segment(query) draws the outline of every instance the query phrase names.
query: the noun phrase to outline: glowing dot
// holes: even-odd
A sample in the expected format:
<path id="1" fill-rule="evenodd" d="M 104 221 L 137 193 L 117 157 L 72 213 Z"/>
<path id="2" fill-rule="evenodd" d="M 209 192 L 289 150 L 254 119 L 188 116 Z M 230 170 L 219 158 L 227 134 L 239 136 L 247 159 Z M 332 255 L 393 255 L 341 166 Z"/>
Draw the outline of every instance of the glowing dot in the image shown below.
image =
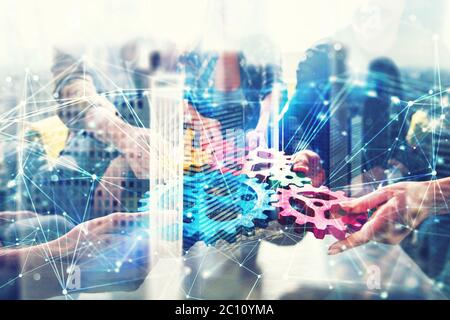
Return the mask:
<path id="1" fill-rule="evenodd" d="M 371 90 L 367 92 L 367 95 L 370 97 L 376 97 L 378 96 L 376 91 L 372 90 Z"/>
<path id="2" fill-rule="evenodd" d="M 408 107 L 412 107 L 414 104 L 414 102 L 413 101 L 409 101 L 407 105 Z"/>
<path id="3" fill-rule="evenodd" d="M 338 51 L 342 50 L 342 45 L 340 43 L 336 43 L 334 46 L 334 48 L 337 52 Z"/>
<path id="4" fill-rule="evenodd" d="M 435 170 L 434 169 L 431 173 L 432 176 L 436 176 L 437 175 L 437 171 Z"/>
<path id="5" fill-rule="evenodd" d="M 257 278 L 260 279 L 261 277 L 261 275 L 258 275 Z"/>
<path id="6" fill-rule="evenodd" d="M 18 276 L 20 278 L 24 277 L 22 276 L 24 275 L 20 273 Z"/>
<path id="7" fill-rule="evenodd" d="M 63 295 L 67 295 L 68 293 L 66 289 L 65 288 L 62 292 Z"/>
<path id="8" fill-rule="evenodd" d="M 97 175 L 95 174 L 93 174 L 92 177 L 93 180 L 97 180 Z"/>
<path id="9" fill-rule="evenodd" d="M 381 293 L 380 296 L 382 299 L 387 299 L 388 297 L 388 292 L 385 291 Z"/>
<path id="10" fill-rule="evenodd" d="M 391 102 L 395 104 L 400 104 L 400 99 L 396 96 L 392 96 L 391 98 Z"/>

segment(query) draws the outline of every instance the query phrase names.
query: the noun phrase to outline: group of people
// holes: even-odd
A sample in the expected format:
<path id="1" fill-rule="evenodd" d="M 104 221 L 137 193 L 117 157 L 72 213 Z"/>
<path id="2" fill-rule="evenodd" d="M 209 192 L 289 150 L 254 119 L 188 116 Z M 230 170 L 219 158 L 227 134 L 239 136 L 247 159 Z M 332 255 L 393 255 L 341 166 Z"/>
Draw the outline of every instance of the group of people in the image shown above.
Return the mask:
<path id="1" fill-rule="evenodd" d="M 43 172 L 32 165 L 22 168 L 18 176 L 47 196 L 56 215 L 41 215 L 32 211 L 0 212 L 0 267 L 1 273 L 0 296 L 15 297 L 24 286 L 40 298 L 80 291 L 133 290 L 145 279 L 150 267 L 148 224 L 148 213 L 134 213 L 136 208 L 121 204 L 120 194 L 130 186 L 115 182 L 114 170 L 119 169 L 121 180 L 148 181 L 153 153 L 147 150 L 151 140 L 160 138 L 147 124 L 131 123 L 112 102 L 101 86 L 101 72 L 85 59 L 58 51 L 52 70 L 54 76 L 57 119 L 55 123 L 66 128 L 65 142 L 50 170 Z M 176 65 L 185 78 L 184 93 L 185 127 L 194 128 L 201 147 L 206 147 L 214 153 L 223 145 L 226 130 L 242 129 L 242 138 L 247 148 L 267 147 L 269 143 L 274 109 L 284 117 L 280 144 L 293 158 L 293 170 L 311 178 L 314 186 L 325 185 L 336 169 L 330 161 L 330 118 L 339 116 L 339 106 L 332 102 L 345 96 L 345 88 L 353 81 L 346 67 L 346 44 L 335 40 L 310 48 L 298 65 L 296 90 L 289 100 L 279 63 L 260 64 L 248 61 L 243 51 L 209 51 L 196 48 L 181 54 Z M 394 244 L 402 242 L 411 232 L 430 220 L 441 219 L 444 226 L 448 226 L 444 217 L 449 213 L 450 179 L 431 168 L 424 174 L 419 173 L 423 168 L 410 158 L 415 149 L 407 139 L 410 120 L 406 111 L 409 106 L 403 99 L 399 71 L 391 59 L 377 58 L 369 66 L 367 85 L 362 91 L 345 98 L 347 102 L 358 105 L 363 119 L 363 154 L 362 184 L 377 187 L 356 198 L 340 205 L 348 216 L 375 210 L 361 230 L 330 246 L 328 254 L 333 255 L 372 241 Z M 120 191 L 112 197 L 118 202 L 117 209 L 128 213 L 115 212 L 115 206 L 107 215 L 95 214 L 94 198 L 115 188 Z M 400 178 L 387 186 L 385 172 L 391 165 L 406 173 L 406 182 Z M 66 271 L 75 265 L 80 268 L 84 278 L 81 287 L 69 288 L 73 272 Z M 139 88 L 146 78 L 146 70 L 134 68 L 132 78 Z M 153 53 L 149 58 L 151 73 L 161 65 L 162 55 Z M 21 231 L 34 240 L 27 247 L 17 240 Z M 80 183 L 75 190 L 63 182 L 74 180 L 73 172 L 77 172 Z M 78 194 L 85 194 L 86 204 L 82 206 L 72 201 Z M 444 235 L 441 240 L 446 243 L 444 256 L 448 254 L 448 238 Z M 129 59 L 130 47 L 126 47 L 121 53 Z M 127 59 L 126 70 L 132 69 L 132 64 Z M 137 193 L 149 187 L 143 183 Z M 83 158 L 93 150 L 92 159 Z M 125 88 L 115 88 L 122 94 Z M 44 281 L 38 290 L 32 289 Z M 80 145 L 86 153 L 78 152 Z M 173 62 L 168 69 L 176 69 Z"/>

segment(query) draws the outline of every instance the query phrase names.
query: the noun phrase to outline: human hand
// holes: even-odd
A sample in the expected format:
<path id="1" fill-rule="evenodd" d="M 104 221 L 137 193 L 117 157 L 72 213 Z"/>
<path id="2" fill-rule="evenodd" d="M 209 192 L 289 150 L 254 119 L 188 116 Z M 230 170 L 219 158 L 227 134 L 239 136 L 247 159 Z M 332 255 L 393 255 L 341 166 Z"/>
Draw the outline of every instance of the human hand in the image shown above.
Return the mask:
<path id="1" fill-rule="evenodd" d="M 25 219 L 34 218 L 38 216 L 38 214 L 30 211 L 7 211 L 3 212 L 0 212 L 0 227 L 16 222 L 16 221 Z"/>
<path id="2" fill-rule="evenodd" d="M 399 183 L 382 188 L 363 197 L 340 204 L 341 208 L 349 215 L 364 213 L 376 208 L 376 210 L 365 225 L 357 232 L 351 235 L 347 239 L 334 243 L 329 249 L 329 254 L 333 255 L 364 244 L 372 240 L 375 241 L 388 244 L 398 244 L 413 230 L 423 222 L 428 217 L 434 214 L 442 214 L 449 210 L 447 203 L 450 192 L 449 182 L 444 180 L 432 182 L 415 182 Z"/>
<path id="3" fill-rule="evenodd" d="M 305 174 L 305 176 L 311 179 L 314 187 L 319 187 L 324 183 L 325 177 L 325 172 L 323 168 L 322 168 L 320 156 L 316 153 L 312 151 L 308 150 L 303 150 L 293 155 L 293 161 L 294 163 L 292 168 L 294 172 L 299 172 Z"/>
<path id="4" fill-rule="evenodd" d="M 98 292 L 123 290 L 128 291 L 136 290 L 140 286 L 150 270 L 150 263 L 154 263 L 150 254 L 148 228 L 148 214 L 134 213 L 115 213 L 110 215 L 85 222 L 79 225 L 63 236 L 53 241 L 28 249 L 28 262 L 22 267 L 24 280 L 29 275 L 28 270 L 39 272 L 41 279 L 46 281 L 46 285 L 41 284 L 37 290 L 27 290 L 49 296 L 60 294 L 66 290 L 70 293 L 79 291 L 88 292 Z M 32 287 L 40 284 L 31 280 L 24 284 Z M 64 270 L 64 273 L 55 272 L 55 268 Z M 46 256 L 47 262 L 43 261 Z"/>
<path id="5" fill-rule="evenodd" d="M 93 107 L 101 108 L 111 116 L 115 114 L 115 106 L 104 97 L 98 94 L 92 79 L 90 77 L 86 77 L 86 79 L 77 79 L 63 87 L 60 93 L 60 106 L 57 111 L 57 113 L 61 120 L 70 128 L 83 128 L 101 127 L 106 117 L 99 117 L 86 121 L 86 116 Z"/>

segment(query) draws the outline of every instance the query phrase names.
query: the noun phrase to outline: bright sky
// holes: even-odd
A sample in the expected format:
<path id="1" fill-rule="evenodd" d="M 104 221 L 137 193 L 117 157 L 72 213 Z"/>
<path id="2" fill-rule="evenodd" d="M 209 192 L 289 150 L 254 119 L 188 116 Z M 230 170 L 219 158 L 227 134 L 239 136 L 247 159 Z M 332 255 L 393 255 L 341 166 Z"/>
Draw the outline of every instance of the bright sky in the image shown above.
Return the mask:
<path id="1" fill-rule="evenodd" d="M 124 1 L 120 0 L 1 0 L 0 5 L 0 41 L 5 42 L 0 45 L 0 66 L 19 67 L 26 66 L 33 63 L 40 67 L 48 63 L 54 46 L 82 43 L 93 46 L 112 45 L 119 45 L 135 37 L 157 37 L 171 39 L 181 46 L 189 45 L 201 35 L 209 40 L 209 45 L 214 46 L 224 45 L 228 42 L 233 43 L 234 37 L 254 33 L 262 33 L 270 36 L 283 52 L 302 51 L 318 40 L 332 33 L 349 22 L 357 5 L 362 0 L 316 0 L 312 1 L 284 0 L 143 0 Z M 220 35 L 227 34 L 226 41 Z M 224 28 L 220 21 L 226 21 Z M 448 24 L 443 30 L 450 29 Z"/>

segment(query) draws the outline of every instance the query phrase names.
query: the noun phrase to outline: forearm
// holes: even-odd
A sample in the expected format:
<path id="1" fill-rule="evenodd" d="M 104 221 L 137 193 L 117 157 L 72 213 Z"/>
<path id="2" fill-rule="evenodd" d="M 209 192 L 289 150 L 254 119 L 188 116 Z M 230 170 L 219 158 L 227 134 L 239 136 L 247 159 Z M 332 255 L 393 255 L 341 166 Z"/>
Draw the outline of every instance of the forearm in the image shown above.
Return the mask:
<path id="1" fill-rule="evenodd" d="M 3 284 L 8 283 L 9 293 L 8 299 L 32 298 L 43 299 L 59 295 L 62 293 L 61 285 L 52 267 L 53 261 L 46 261 L 44 255 L 36 250 L 37 245 L 32 247 L 17 249 L 0 249 L 0 282 Z M 39 274 L 39 278 L 35 277 Z"/>

